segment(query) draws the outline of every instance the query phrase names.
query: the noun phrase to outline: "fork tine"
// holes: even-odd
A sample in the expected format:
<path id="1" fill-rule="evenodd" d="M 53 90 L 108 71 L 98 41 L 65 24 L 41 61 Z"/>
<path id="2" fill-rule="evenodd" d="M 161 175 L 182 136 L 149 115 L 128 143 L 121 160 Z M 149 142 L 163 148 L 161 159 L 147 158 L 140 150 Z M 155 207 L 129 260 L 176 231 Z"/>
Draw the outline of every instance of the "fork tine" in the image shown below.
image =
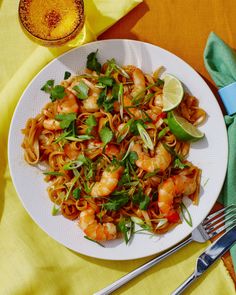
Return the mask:
<path id="1" fill-rule="evenodd" d="M 230 221 L 236 221 L 236 215 L 232 215 L 230 216 L 226 216 L 228 217 L 222 220 L 216 224 L 213 223 L 211 227 L 206 227 L 205 229 L 208 234 L 215 230 L 221 225 L 226 223 Z M 219 218 L 222 219 L 222 218 L 223 217 Z"/>
<path id="2" fill-rule="evenodd" d="M 216 222 L 224 218 L 225 222 L 229 215 L 233 216 L 232 215 L 232 213 L 235 214 L 236 212 L 236 207 L 228 211 L 223 212 L 223 214 L 222 214 L 216 218 L 214 219 L 210 219 L 207 223 L 203 224 L 204 229 L 207 230 L 210 226 L 214 226 L 215 227 L 219 225 L 220 224 L 216 224 Z"/>
<path id="3" fill-rule="evenodd" d="M 232 209 L 231 211 L 236 209 L 236 205 L 235 204 L 231 204 L 233 205 L 230 205 L 219 210 L 207 216 L 204 220 L 202 224 L 203 225 L 205 225 L 212 220 L 212 219 L 221 214 L 221 213 L 230 209 Z"/>
<path id="4" fill-rule="evenodd" d="M 209 234 L 209 237 L 212 238 L 217 235 L 223 231 L 227 229 L 231 229 L 236 223 L 236 220 L 234 220 L 234 221 L 228 224 L 225 224 L 216 230 Z"/>

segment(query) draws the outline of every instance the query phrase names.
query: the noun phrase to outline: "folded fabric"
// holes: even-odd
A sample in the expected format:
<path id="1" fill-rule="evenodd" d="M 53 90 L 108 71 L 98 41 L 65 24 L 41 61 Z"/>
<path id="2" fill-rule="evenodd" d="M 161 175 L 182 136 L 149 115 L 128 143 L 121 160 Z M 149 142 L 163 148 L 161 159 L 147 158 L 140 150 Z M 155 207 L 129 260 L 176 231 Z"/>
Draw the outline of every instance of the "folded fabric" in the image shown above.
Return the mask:
<path id="1" fill-rule="evenodd" d="M 75 294 L 90 295 L 130 271 L 149 260 L 150 257 L 132 261 L 106 261 L 83 256 L 68 249 L 55 241 L 41 230 L 28 215 L 18 198 L 12 183 L 7 164 L 6 145 L 10 122 L 15 107 L 25 87 L 44 65 L 61 53 L 69 49 L 66 47 L 51 50 L 36 45 L 33 51 L 24 61 L 21 67 L 16 71 L 14 76 L 6 84 L 0 95 L 1 107 L 0 134 L 1 138 L 0 145 L 1 156 L 0 161 L 0 237 L 0 263 L 1 267 L 0 284 L 0 293 L 6 295 L 23 295 L 27 294 L 38 295 L 71 295 Z M 205 248 L 207 244 L 193 244 L 180 251 L 123 288 L 115 294 L 157 294 L 164 295 L 169 294 L 192 272 L 196 258 Z M 85 2 L 87 21 L 85 28 L 80 36 L 71 42 L 69 46 L 76 46 L 82 43 L 90 41 L 96 36 L 101 33 L 141 1 L 136 0 L 87 0 Z M 229 295 L 235 293 L 233 283 L 222 262 L 220 260 L 208 273 L 191 287 L 191 294 L 221 295 L 223 285 L 225 293 Z M 2 16 L 12 15 L 12 1 L 7 1 L 7 5 L 2 12 Z M 5 39 L 0 37 L 1 44 L 5 44 Z M 6 17 L 2 23 L 10 23 Z M 19 58 L 24 53 L 19 50 L 18 54 Z M 25 47 L 30 42 L 26 38 Z M 14 19 L 17 18 L 17 10 L 14 15 Z"/>
<path id="2" fill-rule="evenodd" d="M 236 82 L 236 52 L 231 48 L 221 39 L 213 32 L 209 36 L 207 42 L 204 53 L 204 59 L 205 65 L 211 77 L 217 86 L 222 89 L 227 86 L 232 84 L 232 83 Z M 225 180 L 224 185 L 221 192 L 220 199 L 225 205 L 236 204 L 236 114 L 232 116 L 225 115 L 225 122 L 227 127 L 229 148 L 228 163 L 227 172 Z M 231 254 L 233 259 L 234 265 L 235 270 L 236 268 L 236 245 L 231 250 Z M 236 93 L 235 91 L 233 99 L 236 99 Z M 234 112 L 236 113 L 236 108 Z"/>

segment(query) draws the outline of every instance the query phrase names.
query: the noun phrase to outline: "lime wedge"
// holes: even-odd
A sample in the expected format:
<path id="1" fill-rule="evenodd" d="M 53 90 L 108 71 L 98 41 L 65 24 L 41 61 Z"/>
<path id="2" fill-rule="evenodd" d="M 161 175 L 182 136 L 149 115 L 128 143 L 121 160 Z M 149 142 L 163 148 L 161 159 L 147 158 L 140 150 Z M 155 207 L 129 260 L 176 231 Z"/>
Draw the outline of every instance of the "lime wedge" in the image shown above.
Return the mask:
<path id="1" fill-rule="evenodd" d="M 184 118 L 180 116 L 176 113 L 176 112 L 173 111 L 169 112 L 167 117 L 170 130 L 176 137 L 178 139 L 182 141 L 196 141 L 204 137 L 204 133 L 203 133 L 193 125 Z"/>
<path id="2" fill-rule="evenodd" d="M 175 77 L 169 74 L 166 74 L 164 78 L 163 97 L 163 111 L 167 112 L 168 111 L 172 110 L 177 107 L 180 103 L 183 97 L 184 93 L 183 87 L 180 81 Z"/>

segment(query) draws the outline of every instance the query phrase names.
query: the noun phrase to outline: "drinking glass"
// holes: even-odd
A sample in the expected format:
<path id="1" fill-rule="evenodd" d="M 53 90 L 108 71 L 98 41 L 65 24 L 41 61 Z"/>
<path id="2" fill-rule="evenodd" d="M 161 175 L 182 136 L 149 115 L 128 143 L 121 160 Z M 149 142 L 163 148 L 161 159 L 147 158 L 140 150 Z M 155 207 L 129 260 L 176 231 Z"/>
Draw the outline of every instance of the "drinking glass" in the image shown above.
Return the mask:
<path id="1" fill-rule="evenodd" d="M 65 45 L 69 41 L 75 38 L 80 33 L 83 28 L 85 20 L 83 0 L 20 0 L 18 12 L 20 24 L 24 32 L 30 39 L 43 46 L 58 46 Z"/>

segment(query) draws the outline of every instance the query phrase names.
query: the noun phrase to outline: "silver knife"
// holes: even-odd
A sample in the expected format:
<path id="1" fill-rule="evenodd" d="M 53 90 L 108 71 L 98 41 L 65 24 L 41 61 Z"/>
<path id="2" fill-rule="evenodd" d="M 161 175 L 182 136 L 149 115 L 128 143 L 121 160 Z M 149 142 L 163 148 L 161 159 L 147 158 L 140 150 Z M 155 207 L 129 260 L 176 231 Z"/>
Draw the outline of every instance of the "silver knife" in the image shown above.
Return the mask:
<path id="1" fill-rule="evenodd" d="M 226 252 L 231 248 L 236 241 L 236 225 L 228 231 L 219 238 L 210 246 L 198 257 L 194 273 L 180 286 L 170 295 L 177 295 L 182 294 L 183 291 L 193 282 L 199 277 L 218 259 Z"/>

